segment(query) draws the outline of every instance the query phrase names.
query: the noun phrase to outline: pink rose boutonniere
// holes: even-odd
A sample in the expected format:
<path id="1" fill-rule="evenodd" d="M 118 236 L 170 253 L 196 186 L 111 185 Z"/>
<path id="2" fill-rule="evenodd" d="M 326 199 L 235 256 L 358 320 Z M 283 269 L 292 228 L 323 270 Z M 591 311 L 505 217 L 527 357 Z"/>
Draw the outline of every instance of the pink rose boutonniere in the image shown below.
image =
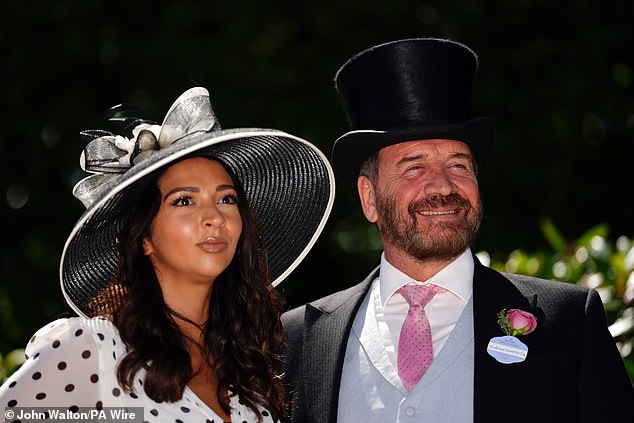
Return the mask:
<path id="1" fill-rule="evenodd" d="M 537 320 L 533 314 L 519 309 L 508 309 L 510 310 L 503 309 L 498 314 L 498 324 L 504 333 L 509 336 L 528 335 L 536 329 L 537 325 Z"/>
<path id="2" fill-rule="evenodd" d="M 537 320 L 535 316 L 528 312 L 517 309 L 503 309 L 497 315 L 498 318 L 497 323 L 506 336 L 492 338 L 487 347 L 487 353 L 499 362 L 505 364 L 519 363 L 525 361 L 528 354 L 528 346 L 517 339 L 516 336 L 531 334 L 537 328 Z"/>

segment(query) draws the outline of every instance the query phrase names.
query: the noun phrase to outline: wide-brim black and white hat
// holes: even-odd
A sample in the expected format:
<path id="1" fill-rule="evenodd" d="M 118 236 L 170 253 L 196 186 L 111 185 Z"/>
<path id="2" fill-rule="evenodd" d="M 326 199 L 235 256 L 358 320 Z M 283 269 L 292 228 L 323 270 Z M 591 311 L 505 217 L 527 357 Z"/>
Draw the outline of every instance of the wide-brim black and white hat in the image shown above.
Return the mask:
<path id="1" fill-rule="evenodd" d="M 63 294 L 69 305 L 81 316 L 94 315 L 89 303 L 111 284 L 117 265 L 115 246 L 117 235 L 126 221 L 130 207 L 142 191 L 161 169 L 189 155 L 206 155 L 216 158 L 232 170 L 241 182 L 260 227 L 267 251 L 270 281 L 277 286 L 301 262 L 315 243 L 325 224 L 332 208 L 335 190 L 334 175 L 329 163 L 320 150 L 307 141 L 279 130 L 255 128 L 221 129 L 212 109 L 208 91 L 200 86 L 185 92 L 174 102 L 161 125 L 138 124 L 130 138 L 104 131 L 85 131 L 82 136 L 92 138 L 81 155 L 81 168 L 94 174 L 79 182 L 72 193 L 83 202 L 87 209 L 75 225 L 64 247 L 60 265 L 60 277 Z"/>

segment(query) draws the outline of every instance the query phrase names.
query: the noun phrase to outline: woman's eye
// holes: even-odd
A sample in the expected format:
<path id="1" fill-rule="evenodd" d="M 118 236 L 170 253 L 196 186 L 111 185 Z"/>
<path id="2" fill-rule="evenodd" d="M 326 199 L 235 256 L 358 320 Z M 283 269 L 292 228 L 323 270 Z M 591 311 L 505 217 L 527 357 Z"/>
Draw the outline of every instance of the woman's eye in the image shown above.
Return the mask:
<path id="1" fill-rule="evenodd" d="M 220 201 L 221 204 L 238 204 L 238 199 L 237 195 L 226 195 L 222 197 Z"/>
<path id="2" fill-rule="evenodd" d="M 186 206 L 190 205 L 192 201 L 191 198 L 192 197 L 184 196 L 183 197 L 179 197 L 173 200 L 172 203 L 173 206 Z"/>

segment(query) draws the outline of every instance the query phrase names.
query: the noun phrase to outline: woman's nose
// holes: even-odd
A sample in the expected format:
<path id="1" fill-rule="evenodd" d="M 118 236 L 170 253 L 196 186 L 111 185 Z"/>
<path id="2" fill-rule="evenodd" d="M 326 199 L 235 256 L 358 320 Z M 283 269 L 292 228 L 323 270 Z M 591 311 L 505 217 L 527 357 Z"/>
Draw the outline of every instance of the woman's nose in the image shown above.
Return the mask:
<path id="1" fill-rule="evenodd" d="M 205 207 L 203 214 L 202 221 L 204 226 L 209 227 L 220 227 L 224 226 L 225 222 L 224 216 L 222 214 L 214 204 L 213 206 Z"/>

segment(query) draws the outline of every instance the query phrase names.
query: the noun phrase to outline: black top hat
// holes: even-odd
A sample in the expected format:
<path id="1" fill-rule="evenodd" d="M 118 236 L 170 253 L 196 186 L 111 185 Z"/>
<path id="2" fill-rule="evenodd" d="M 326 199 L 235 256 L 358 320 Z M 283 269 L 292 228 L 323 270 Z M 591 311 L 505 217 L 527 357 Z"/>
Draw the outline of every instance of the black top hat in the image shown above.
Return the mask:
<path id="1" fill-rule="evenodd" d="M 489 154 L 493 138 L 493 122 L 485 117 L 470 118 L 471 92 L 472 84 L 477 66 L 477 57 L 473 51 L 463 44 L 447 40 L 428 38 L 416 38 L 396 41 L 376 46 L 361 52 L 350 59 L 339 69 L 335 77 L 335 85 L 346 111 L 352 131 L 345 134 L 335 141 L 332 153 L 333 168 L 340 185 L 356 193 L 356 182 L 361 164 L 372 154 L 384 147 L 406 141 L 425 139 L 448 139 L 460 141 L 468 144 L 479 168 L 483 166 Z"/>

